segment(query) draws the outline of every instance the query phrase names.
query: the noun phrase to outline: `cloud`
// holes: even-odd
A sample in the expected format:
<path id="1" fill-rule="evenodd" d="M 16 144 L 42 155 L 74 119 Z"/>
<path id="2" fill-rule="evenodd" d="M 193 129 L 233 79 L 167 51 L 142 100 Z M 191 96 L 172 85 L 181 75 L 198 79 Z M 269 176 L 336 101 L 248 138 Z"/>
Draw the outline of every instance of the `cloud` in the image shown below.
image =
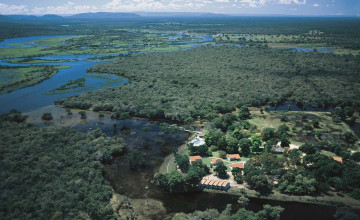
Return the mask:
<path id="1" fill-rule="evenodd" d="M 103 0 L 103 4 L 97 6 L 90 4 L 89 5 L 83 4 L 83 5 L 75 3 L 70 0 L 63 4 L 39 7 L 29 7 L 25 5 L 13 5 L 0 3 L 0 14 L 72 14 L 88 12 L 108 11 L 109 12 L 120 12 L 124 11 L 128 12 L 137 11 L 213 11 L 221 8 L 226 9 L 224 8 L 242 7 L 249 8 L 247 7 L 257 8 L 268 5 L 305 5 L 307 0 Z"/>
<path id="2" fill-rule="evenodd" d="M 213 3 L 213 1 L 205 0 L 175 0 L 171 1 L 161 0 L 112 0 L 104 6 L 102 10 L 109 11 L 162 11 L 169 10 L 167 11 L 178 10 L 183 10 L 185 9 L 192 10 L 203 7 L 207 4 Z M 214 0 L 220 2 L 228 2 L 231 0 Z"/>
<path id="3" fill-rule="evenodd" d="M 316 3 L 311 6 L 317 7 L 321 6 L 317 3 Z"/>
<path id="4" fill-rule="evenodd" d="M 240 2 L 243 7 L 261 7 L 267 5 L 292 5 L 290 4 L 297 5 L 304 5 L 306 4 L 306 0 L 235 0 L 235 2 Z"/>
<path id="5" fill-rule="evenodd" d="M 29 11 L 28 10 L 26 6 L 27 5 L 11 5 L 0 3 L 0 14 L 25 14 Z"/>
<path id="6" fill-rule="evenodd" d="M 78 5 L 70 1 L 62 5 L 57 6 L 37 7 L 36 7 L 31 10 L 33 14 L 72 14 L 88 12 L 94 12 L 98 11 L 98 8 L 96 6 L 84 5 Z"/>
<path id="7" fill-rule="evenodd" d="M 0 4 L 0 14 L 54 14 L 72 14 L 88 12 L 94 12 L 98 11 L 99 8 L 95 7 L 97 6 L 83 5 L 78 5 L 70 1 L 68 1 L 68 2 L 62 5 L 55 6 L 39 7 L 28 8 L 28 6 L 24 5 L 9 5 L 1 3 Z"/>
<path id="8" fill-rule="evenodd" d="M 306 4 L 306 0 L 278 0 L 277 2 L 280 4 L 293 4 L 302 5 Z"/>

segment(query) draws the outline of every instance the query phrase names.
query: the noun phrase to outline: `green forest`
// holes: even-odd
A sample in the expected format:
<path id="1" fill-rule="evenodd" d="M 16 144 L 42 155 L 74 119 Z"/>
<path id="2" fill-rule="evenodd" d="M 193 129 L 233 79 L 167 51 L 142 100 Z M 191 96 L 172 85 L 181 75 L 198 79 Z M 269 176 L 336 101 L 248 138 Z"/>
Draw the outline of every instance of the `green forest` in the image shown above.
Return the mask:
<path id="1" fill-rule="evenodd" d="M 88 133 L 79 132 L 66 128 L 40 128 L 34 125 L 21 123 L 24 119 L 20 113 L 13 112 L 9 115 L 2 115 L 0 123 L 1 155 L 1 164 L 2 170 L 0 176 L 1 180 L 1 209 L 0 213 L 1 219 L 84 219 L 88 218 L 95 219 L 116 219 L 109 203 L 112 196 L 112 190 L 103 177 L 103 163 L 110 161 L 113 155 L 122 154 L 124 149 L 123 141 L 116 137 L 108 137 L 98 130 Z"/>
<path id="2" fill-rule="evenodd" d="M 84 93 L 78 96 L 65 99 L 58 102 L 65 107 L 87 109 L 92 108 L 97 110 L 129 112 L 130 115 L 149 118 L 164 118 L 180 122 L 190 122 L 199 116 L 203 118 L 212 119 L 219 113 L 231 112 L 244 105 L 254 106 L 273 105 L 278 105 L 288 101 L 300 105 L 305 105 L 324 108 L 332 106 L 352 106 L 358 109 L 360 105 L 359 57 L 353 56 L 339 56 L 331 54 L 303 53 L 295 53 L 288 51 L 277 50 L 266 48 L 250 47 L 238 48 L 230 46 L 226 47 L 202 47 L 190 50 L 168 53 L 156 53 L 127 56 L 108 64 L 103 64 L 89 68 L 89 72 L 109 73 L 127 77 L 131 83 L 120 87 L 107 89 L 90 93 Z"/>

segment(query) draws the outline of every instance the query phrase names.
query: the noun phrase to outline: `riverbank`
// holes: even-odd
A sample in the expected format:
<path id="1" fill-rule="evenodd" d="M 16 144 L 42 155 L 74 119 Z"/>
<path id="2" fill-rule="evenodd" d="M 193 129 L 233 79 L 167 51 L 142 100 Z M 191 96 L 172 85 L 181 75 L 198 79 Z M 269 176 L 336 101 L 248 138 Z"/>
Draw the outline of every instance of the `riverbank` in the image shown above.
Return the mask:
<path id="1" fill-rule="evenodd" d="M 273 193 L 267 196 L 263 196 L 258 193 L 254 190 L 246 189 L 246 193 L 249 198 L 255 198 L 271 200 L 277 201 L 288 202 L 296 202 L 310 204 L 319 205 L 342 206 L 346 206 L 352 209 L 360 210 L 360 201 L 343 194 L 338 193 L 334 192 L 330 192 L 328 195 L 314 196 L 299 196 L 283 194 L 277 191 L 273 191 Z M 213 193 L 220 193 L 236 195 L 241 195 L 241 189 L 232 187 L 228 192 L 209 190 L 207 190 Z"/>

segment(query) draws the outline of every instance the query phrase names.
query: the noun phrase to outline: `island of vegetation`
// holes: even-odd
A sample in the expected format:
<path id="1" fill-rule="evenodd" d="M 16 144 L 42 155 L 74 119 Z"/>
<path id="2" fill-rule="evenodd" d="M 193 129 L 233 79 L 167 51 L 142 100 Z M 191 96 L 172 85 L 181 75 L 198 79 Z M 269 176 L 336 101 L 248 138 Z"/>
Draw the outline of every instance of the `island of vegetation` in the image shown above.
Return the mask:
<path id="1" fill-rule="evenodd" d="M 5 66 L 0 66 L 0 72 L 1 70 L 0 79 L 0 94 L 7 93 L 23 88 L 40 83 L 41 82 L 52 77 L 61 69 L 69 68 L 69 66 L 59 65 L 54 66 L 48 65 L 41 65 L 39 66 L 13 67 Z"/>

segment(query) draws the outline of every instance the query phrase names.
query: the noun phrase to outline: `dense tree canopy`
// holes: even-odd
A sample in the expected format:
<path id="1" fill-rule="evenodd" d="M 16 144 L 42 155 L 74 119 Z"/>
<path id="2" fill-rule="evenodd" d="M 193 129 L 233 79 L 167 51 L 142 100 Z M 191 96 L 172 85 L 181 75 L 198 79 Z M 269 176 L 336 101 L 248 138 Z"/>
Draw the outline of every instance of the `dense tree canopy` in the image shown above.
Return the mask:
<path id="1" fill-rule="evenodd" d="M 112 63 L 98 65 L 89 69 L 90 72 L 95 72 L 115 74 L 129 78 L 129 84 L 88 93 L 66 99 L 60 102 L 66 107 L 87 108 L 96 106 L 97 110 L 107 110 L 111 104 L 113 111 L 128 112 L 132 115 L 150 118 L 165 118 L 177 121 L 185 121 L 190 117 L 194 118 L 198 116 L 212 119 L 218 113 L 230 112 L 245 105 L 258 106 L 267 104 L 276 105 L 285 101 L 318 107 L 334 106 L 346 103 L 353 106 L 359 106 L 360 88 L 358 63 L 360 57 L 346 56 L 339 56 L 331 54 L 301 53 L 264 48 L 248 47 L 242 48 L 224 47 L 201 47 L 191 50 L 168 53 L 156 53 L 142 54 L 120 58 Z M 249 118 L 246 108 L 242 108 L 239 114 L 240 119 Z M 219 121 L 220 129 L 224 130 L 225 121 Z"/>
<path id="2" fill-rule="evenodd" d="M 88 133 L 83 133 L 64 128 L 39 128 L 31 125 L 0 121 L 1 171 L 0 176 L 1 182 L 0 186 L 1 204 L 0 215 L 2 219 L 50 219 L 54 217 L 65 219 L 79 219 L 87 216 L 93 219 L 114 219 L 113 211 L 109 204 L 110 199 L 112 195 L 111 188 L 105 181 L 102 175 L 103 167 L 101 163 L 109 160 L 113 154 L 122 153 L 124 148 L 122 139 L 107 137 L 98 130 Z"/>

